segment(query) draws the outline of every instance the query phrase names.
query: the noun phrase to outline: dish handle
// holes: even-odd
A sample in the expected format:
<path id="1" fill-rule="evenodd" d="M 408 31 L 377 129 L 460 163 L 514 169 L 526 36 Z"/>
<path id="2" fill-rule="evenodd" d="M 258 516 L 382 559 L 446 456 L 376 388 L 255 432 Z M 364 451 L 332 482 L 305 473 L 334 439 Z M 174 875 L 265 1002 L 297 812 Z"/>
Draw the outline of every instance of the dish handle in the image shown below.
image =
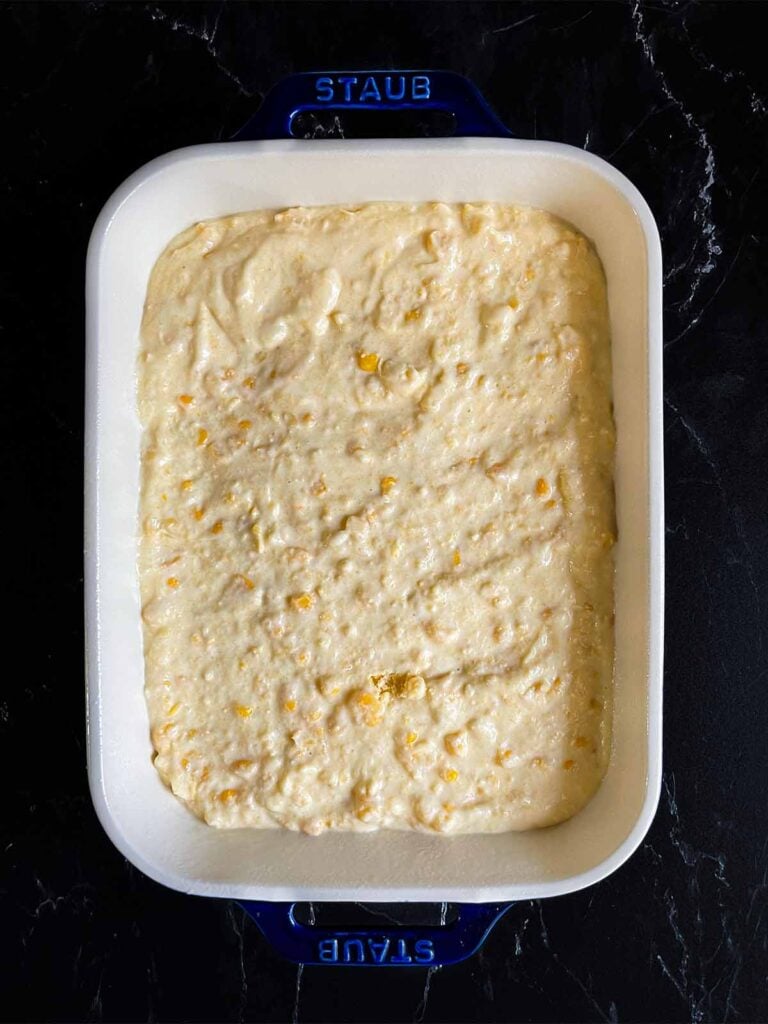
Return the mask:
<path id="1" fill-rule="evenodd" d="M 283 957 L 293 962 L 306 965 L 368 966 L 405 967 L 445 966 L 465 960 L 478 950 L 494 926 L 512 904 L 508 903 L 478 904 L 460 904 L 454 921 L 443 926 L 401 926 L 343 929 L 301 924 L 295 917 L 296 903 L 279 903 L 256 901 L 239 901 L 242 907 L 256 923 L 263 934 Z"/>
<path id="2" fill-rule="evenodd" d="M 483 137 L 509 137 L 511 133 L 492 110 L 483 96 L 470 80 L 456 72 L 441 70 L 416 70 L 380 71 L 367 70 L 340 72 L 305 72 L 292 75 L 278 82 L 266 95 L 260 108 L 234 136 L 234 141 L 292 138 L 292 122 L 299 113 L 331 110 L 435 110 L 453 114 L 455 126 L 454 136 Z"/>

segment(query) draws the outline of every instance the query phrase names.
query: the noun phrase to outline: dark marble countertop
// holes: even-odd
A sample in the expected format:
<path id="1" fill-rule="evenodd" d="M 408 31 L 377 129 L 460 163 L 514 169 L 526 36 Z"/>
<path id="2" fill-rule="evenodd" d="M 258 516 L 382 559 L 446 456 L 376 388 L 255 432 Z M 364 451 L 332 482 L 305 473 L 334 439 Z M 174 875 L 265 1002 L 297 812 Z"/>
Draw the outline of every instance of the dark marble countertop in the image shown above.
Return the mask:
<path id="1" fill-rule="evenodd" d="M 4 789 L 0 855 L 0 1019 L 31 1021 L 767 1021 L 768 1009 L 768 320 L 765 314 L 767 105 L 764 4 L 647 2 L 641 3 L 160 3 L 4 4 L 0 9 L 0 136 L 4 254 L 0 311 L 4 430 L 0 453 L 11 569 L 5 649 L 14 652 L 0 686 L 0 736 Z M 81 542 L 84 254 L 95 216 L 115 187 L 146 160 L 176 147 L 227 138 L 249 117 L 272 82 L 295 70 L 346 67 L 445 67 L 470 75 L 516 134 L 580 146 L 613 162 L 647 197 L 661 229 L 665 260 L 666 638 L 664 785 L 657 818 L 638 852 L 608 880 L 568 897 L 514 905 L 473 960 L 446 970 L 301 969 L 279 959 L 235 903 L 183 896 L 147 880 L 115 851 L 95 819 L 85 777 Z"/>

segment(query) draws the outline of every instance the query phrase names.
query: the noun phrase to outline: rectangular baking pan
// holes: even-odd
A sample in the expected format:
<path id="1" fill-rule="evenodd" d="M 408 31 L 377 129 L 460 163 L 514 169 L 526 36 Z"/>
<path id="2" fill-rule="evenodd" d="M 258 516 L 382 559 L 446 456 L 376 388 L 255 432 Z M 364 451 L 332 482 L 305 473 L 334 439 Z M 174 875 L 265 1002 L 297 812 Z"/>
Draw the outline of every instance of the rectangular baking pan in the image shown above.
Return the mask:
<path id="1" fill-rule="evenodd" d="M 604 160 L 567 145 L 508 137 L 468 81 L 445 71 L 295 75 L 276 90 L 244 133 L 268 139 L 194 146 L 157 158 L 132 175 L 108 201 L 93 231 L 87 265 L 86 476 L 85 554 L 89 779 L 96 812 L 113 843 L 137 868 L 164 885 L 190 893 L 252 901 L 447 901 L 491 905 L 484 910 L 462 907 L 467 951 L 506 901 L 562 895 L 595 883 L 619 867 L 643 839 L 655 812 L 660 791 L 663 606 L 662 288 L 660 238 L 650 209 L 633 184 Z M 395 831 L 310 837 L 284 830 L 215 830 L 194 817 L 163 784 L 154 768 L 143 687 L 144 672 L 137 564 L 140 438 L 135 395 L 137 351 L 144 298 L 151 267 L 172 236 L 196 221 L 251 209 L 366 201 L 494 201 L 542 207 L 571 222 L 595 243 L 607 275 L 613 350 L 613 387 L 617 436 L 615 481 L 617 506 L 615 685 L 612 754 L 605 780 L 593 800 L 575 818 L 552 828 L 520 833 L 447 837 Z M 460 137 L 441 139 L 300 141 L 289 137 L 291 118 L 299 111 L 334 106 L 371 106 L 436 108 L 454 113 Z M 290 914 L 278 943 L 289 956 L 300 927 Z M 312 962 L 334 961 L 331 942 L 328 935 L 315 942 Z M 419 960 L 412 947 L 404 962 L 438 962 L 431 938 Z M 366 77 L 372 77 L 380 100 L 360 96 Z M 269 906 L 253 903 L 252 912 L 265 927 Z M 335 958 L 356 963 L 357 946 L 348 957 L 337 944 Z"/>

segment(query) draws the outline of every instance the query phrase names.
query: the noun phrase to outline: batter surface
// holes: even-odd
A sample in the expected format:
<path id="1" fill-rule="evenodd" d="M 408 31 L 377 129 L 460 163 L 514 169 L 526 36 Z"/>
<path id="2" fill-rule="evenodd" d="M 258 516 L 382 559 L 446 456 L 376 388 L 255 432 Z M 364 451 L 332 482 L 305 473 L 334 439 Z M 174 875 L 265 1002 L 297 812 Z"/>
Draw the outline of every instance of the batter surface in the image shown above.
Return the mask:
<path id="1" fill-rule="evenodd" d="M 608 756 L 613 653 L 613 450 L 608 323 L 604 275 L 593 246 L 570 225 L 545 212 L 510 205 L 382 204 L 256 212 L 195 225 L 172 241 L 153 269 L 145 306 L 139 374 L 143 434 L 140 568 L 148 702 L 157 770 L 176 795 L 217 827 L 280 826 L 301 830 L 401 828 L 453 833 L 524 829 L 563 821 L 581 808 L 598 787 Z"/>

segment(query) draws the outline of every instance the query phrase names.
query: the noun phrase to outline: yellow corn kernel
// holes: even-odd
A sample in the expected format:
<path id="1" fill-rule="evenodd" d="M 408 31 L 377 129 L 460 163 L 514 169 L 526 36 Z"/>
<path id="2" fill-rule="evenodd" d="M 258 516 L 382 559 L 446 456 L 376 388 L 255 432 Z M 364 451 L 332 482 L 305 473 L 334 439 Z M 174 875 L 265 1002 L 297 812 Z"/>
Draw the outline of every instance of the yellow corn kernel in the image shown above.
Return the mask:
<path id="1" fill-rule="evenodd" d="M 200 777 L 200 782 L 206 782 L 210 774 L 210 770 L 209 766 L 204 766 L 201 772 Z"/>
<path id="2" fill-rule="evenodd" d="M 543 478 L 538 478 L 535 486 L 536 494 L 540 496 L 547 496 L 550 492 L 550 487 L 547 481 Z"/>
<path id="3" fill-rule="evenodd" d="M 223 522 L 219 519 L 211 528 L 211 534 L 220 534 L 223 529 Z"/>
<path id="4" fill-rule="evenodd" d="M 248 576 L 241 574 L 236 574 L 234 578 L 245 586 L 249 590 L 253 590 L 255 586 L 253 582 Z"/>
<path id="5" fill-rule="evenodd" d="M 162 684 L 165 688 L 169 688 L 173 685 L 172 684 L 169 680 L 164 680 Z"/>
<path id="6" fill-rule="evenodd" d="M 528 282 L 532 281 L 535 276 L 535 272 L 532 267 L 528 266 L 524 274 L 524 279 Z"/>
<path id="7" fill-rule="evenodd" d="M 167 586 L 173 589 L 178 588 L 180 584 L 179 578 L 173 576 L 168 578 L 167 578 L 166 582 Z"/>
<path id="8" fill-rule="evenodd" d="M 418 734 L 414 731 L 409 731 L 406 736 L 405 739 L 406 744 L 411 745 L 415 743 L 418 738 Z"/>
<path id="9" fill-rule="evenodd" d="M 357 366 L 363 371 L 369 373 L 374 373 L 377 371 L 379 364 L 379 356 L 375 353 L 357 352 Z"/>
<path id="10" fill-rule="evenodd" d="M 311 486 L 311 493 L 315 496 L 321 496 L 327 492 L 328 488 L 324 478 L 322 476 Z"/>
<path id="11" fill-rule="evenodd" d="M 188 758 L 182 758 L 180 762 L 182 769 L 185 770 L 189 767 L 189 762 Z"/>
<path id="12" fill-rule="evenodd" d="M 408 322 L 419 320 L 421 317 L 421 309 L 417 308 L 413 308 L 405 313 L 405 321 Z"/>
<path id="13" fill-rule="evenodd" d="M 181 702 L 176 702 L 169 708 L 168 713 L 169 717 L 174 715 L 178 712 L 181 707 Z"/>
<path id="14" fill-rule="evenodd" d="M 255 388 L 256 384 L 255 380 L 252 376 L 248 376 L 243 380 L 243 384 L 246 388 L 253 389 Z"/>
<path id="15" fill-rule="evenodd" d="M 459 550 L 455 548 L 452 558 L 454 567 L 461 565 L 461 555 Z"/>
<path id="16" fill-rule="evenodd" d="M 249 718 L 253 713 L 253 708 L 249 706 L 238 705 L 235 707 L 235 711 L 241 718 Z"/>
<path id="17" fill-rule="evenodd" d="M 193 515 L 196 520 L 199 521 L 204 517 L 205 513 L 204 509 L 202 507 L 198 507 L 193 511 Z"/>
<path id="18" fill-rule="evenodd" d="M 459 375 L 464 375 L 468 372 L 469 368 L 469 364 L 464 362 L 460 362 L 456 364 L 456 370 Z"/>
<path id="19" fill-rule="evenodd" d="M 218 795 L 218 800 L 223 803 L 228 803 L 235 799 L 238 794 L 238 790 L 230 788 L 221 791 Z"/>
<path id="20" fill-rule="evenodd" d="M 380 483 L 380 493 L 385 496 L 397 483 L 397 478 L 393 476 L 386 476 L 381 478 Z"/>
<path id="21" fill-rule="evenodd" d="M 563 761 L 562 766 L 564 770 L 571 770 L 575 767 L 576 763 L 573 759 L 567 759 Z"/>
<path id="22" fill-rule="evenodd" d="M 238 422 L 238 428 L 242 430 L 247 430 L 251 428 L 253 424 L 251 420 L 247 419 L 244 419 Z"/>
<path id="23" fill-rule="evenodd" d="M 208 432 L 204 428 L 200 428 L 197 435 L 197 446 L 203 446 L 207 442 L 208 438 Z"/>
<path id="24" fill-rule="evenodd" d="M 366 706 L 370 706 L 376 704 L 376 699 L 371 693 L 363 692 L 357 697 L 357 701 L 359 705 Z"/>
<path id="25" fill-rule="evenodd" d="M 516 310 L 519 306 L 519 300 L 514 296 L 509 299 L 507 304 L 511 309 Z"/>
<path id="26" fill-rule="evenodd" d="M 186 735 L 188 739 L 192 739 L 197 735 L 198 731 L 196 728 L 195 728 L 188 730 Z"/>
<path id="27" fill-rule="evenodd" d="M 295 610 L 304 611 L 308 610 L 314 605 L 314 599 L 313 595 L 307 592 L 296 595 L 292 595 L 289 599 L 291 605 Z"/>
<path id="28" fill-rule="evenodd" d="M 194 482 L 190 479 L 186 479 L 181 482 L 180 487 L 183 491 L 187 491 L 192 488 Z"/>
<path id="29" fill-rule="evenodd" d="M 289 699 L 284 702 L 283 708 L 286 712 L 291 713 L 295 711 L 297 706 L 297 701 L 293 699 Z"/>
<path id="30" fill-rule="evenodd" d="M 253 762 L 248 759 L 241 759 L 233 762 L 230 768 L 234 771 L 238 771 L 245 770 L 252 766 Z"/>
<path id="31" fill-rule="evenodd" d="M 544 508 L 550 509 L 555 508 L 557 503 L 555 499 L 549 499 L 545 504 Z"/>
<path id="32" fill-rule="evenodd" d="M 442 777 L 445 781 L 450 783 L 456 781 L 459 774 L 457 770 L 453 768 L 446 768 L 442 773 Z"/>
<path id="33" fill-rule="evenodd" d="M 534 757 L 531 761 L 531 766 L 538 769 L 543 767 L 545 763 L 543 758 L 539 757 Z"/>
<path id="34" fill-rule="evenodd" d="M 191 404 L 194 400 L 192 395 L 187 394 L 182 394 L 178 396 L 178 400 L 182 405 L 187 406 Z"/>

